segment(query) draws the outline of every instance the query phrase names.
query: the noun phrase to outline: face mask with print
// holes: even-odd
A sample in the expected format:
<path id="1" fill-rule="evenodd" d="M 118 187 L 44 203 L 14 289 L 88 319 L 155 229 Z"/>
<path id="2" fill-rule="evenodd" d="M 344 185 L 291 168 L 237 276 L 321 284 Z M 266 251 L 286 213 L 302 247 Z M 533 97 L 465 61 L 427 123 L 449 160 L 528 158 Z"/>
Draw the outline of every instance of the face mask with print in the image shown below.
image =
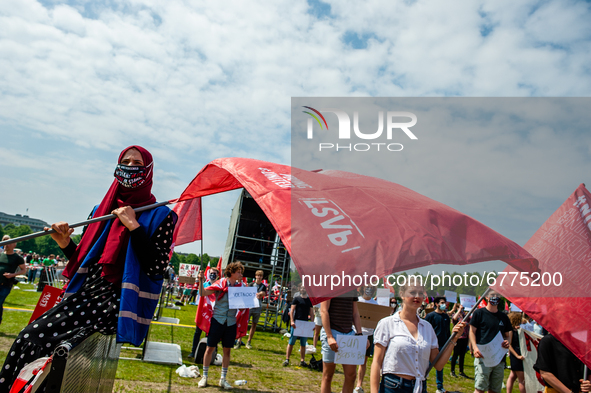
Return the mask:
<path id="1" fill-rule="evenodd" d="M 215 273 L 209 273 L 209 280 L 212 282 L 216 280 L 217 276 L 217 274 Z"/>
<path id="2" fill-rule="evenodd" d="M 500 300 L 501 299 L 497 296 L 491 296 L 489 299 L 490 304 L 494 306 L 498 305 Z"/>
<path id="3" fill-rule="evenodd" d="M 151 164 L 147 166 L 130 166 L 118 164 L 115 170 L 114 175 L 119 184 L 126 188 L 134 189 L 142 186 L 145 182 L 151 168 Z"/>
<path id="4" fill-rule="evenodd" d="M 364 290 L 365 295 L 371 297 L 373 294 L 373 288 L 371 287 L 366 287 Z"/>

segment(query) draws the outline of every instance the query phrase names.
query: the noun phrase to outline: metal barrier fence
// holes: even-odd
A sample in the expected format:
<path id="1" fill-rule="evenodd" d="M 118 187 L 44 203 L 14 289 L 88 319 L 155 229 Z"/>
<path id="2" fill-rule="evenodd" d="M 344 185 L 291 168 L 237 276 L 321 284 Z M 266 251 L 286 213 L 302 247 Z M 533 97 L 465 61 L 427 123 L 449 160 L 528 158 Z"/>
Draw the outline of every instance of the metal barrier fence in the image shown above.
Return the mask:
<path id="1" fill-rule="evenodd" d="M 62 344 L 56 348 L 50 372 L 47 378 L 46 393 L 73 393 L 90 392 L 103 393 L 112 392 L 121 348 L 121 344 L 117 344 L 115 335 L 106 336 L 99 333 L 95 333 L 76 345 L 76 338 L 70 342 Z"/>

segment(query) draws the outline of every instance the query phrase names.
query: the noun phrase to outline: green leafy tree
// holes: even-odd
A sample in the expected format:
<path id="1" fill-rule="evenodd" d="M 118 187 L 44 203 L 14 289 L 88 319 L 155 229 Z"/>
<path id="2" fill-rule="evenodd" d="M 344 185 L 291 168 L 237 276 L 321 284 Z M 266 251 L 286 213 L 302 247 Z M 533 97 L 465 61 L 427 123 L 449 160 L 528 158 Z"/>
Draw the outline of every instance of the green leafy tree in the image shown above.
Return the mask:
<path id="1" fill-rule="evenodd" d="M 16 226 L 12 224 L 9 224 L 4 227 L 4 232 L 13 238 L 15 238 L 33 233 L 28 225 L 24 225 Z M 17 247 L 25 252 L 34 251 L 36 246 L 35 239 L 31 239 L 23 241 L 17 243 Z"/>
<path id="2" fill-rule="evenodd" d="M 4 236 L 5 232 L 4 233 L 4 229 L 2 225 L 0 225 L 0 239 Z"/>
<path id="3" fill-rule="evenodd" d="M 43 236 L 35 239 L 36 245 L 36 252 L 41 255 L 48 256 L 51 254 L 59 255 L 63 255 L 60 248 L 54 240 L 49 236 Z"/>
<path id="4" fill-rule="evenodd" d="M 181 263 L 185 263 L 183 261 L 184 257 L 174 252 L 170 260 L 170 263 L 172 263 L 172 265 L 176 272 L 178 272 Z"/>
<path id="5" fill-rule="evenodd" d="M 195 255 L 197 254 L 189 253 L 185 258 L 184 263 L 189 264 L 194 264 L 199 265 L 200 263 L 199 256 Z"/>

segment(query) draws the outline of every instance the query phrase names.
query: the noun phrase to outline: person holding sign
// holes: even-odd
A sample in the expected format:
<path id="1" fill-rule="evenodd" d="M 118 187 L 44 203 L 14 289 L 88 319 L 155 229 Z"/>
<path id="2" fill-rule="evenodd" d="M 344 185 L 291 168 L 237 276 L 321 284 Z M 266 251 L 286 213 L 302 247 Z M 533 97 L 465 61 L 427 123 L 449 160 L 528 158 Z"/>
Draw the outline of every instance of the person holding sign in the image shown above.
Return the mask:
<path id="1" fill-rule="evenodd" d="M 483 354 L 478 346 L 486 346 L 487 350 L 490 345 L 502 346 L 500 347 L 491 348 L 492 350 L 504 348 L 508 348 L 512 337 L 512 329 L 511 324 L 506 314 L 498 310 L 498 306 L 500 299 L 498 292 L 492 290 L 487 293 L 487 303 L 486 307 L 477 309 L 473 314 L 470 323 L 470 328 L 469 337 L 471 346 L 471 350 L 474 356 L 475 380 L 475 393 L 482 393 L 485 391 L 497 393 L 501 393 L 504 376 L 504 354 L 494 365 L 486 365 Z M 491 343 L 500 335 L 503 337 L 498 339 L 499 344 Z"/>
<path id="2" fill-rule="evenodd" d="M 207 347 L 203 361 L 203 376 L 198 385 L 199 388 L 208 386 L 208 376 L 209 366 L 212 360 L 212 355 L 219 342 L 222 341 L 223 352 L 223 356 L 221 376 L 219 382 L 219 386 L 225 389 L 233 389 L 232 385 L 226 380 L 230 359 L 231 353 L 237 334 L 237 309 L 230 308 L 230 303 L 228 294 L 230 287 L 239 287 L 243 286 L 242 278 L 244 270 L 244 267 L 241 262 L 233 262 L 228 264 L 225 270 L 225 277 L 205 289 L 203 283 L 204 279 L 204 275 L 201 270 L 198 275 L 200 288 L 199 293 L 201 297 L 209 297 L 215 294 L 215 301 L 213 305 L 213 310 L 211 315 L 207 337 Z M 202 303 L 200 300 L 200 309 Z"/>
<path id="3" fill-rule="evenodd" d="M 361 321 L 357 304 L 357 300 L 356 291 L 353 291 L 347 296 L 336 297 L 321 303 L 321 316 L 323 326 L 320 337 L 322 344 L 323 370 L 321 389 L 321 393 L 330 393 L 332 380 L 336 366 L 335 359 L 336 353 L 339 349 L 337 342 L 337 335 L 362 335 L 361 330 Z M 356 375 L 356 366 L 352 364 L 343 364 L 343 370 L 345 378 L 342 390 L 343 393 L 352 393 L 354 387 Z M 351 328 L 355 325 L 355 331 Z"/>
<path id="4" fill-rule="evenodd" d="M 291 308 L 289 313 L 291 329 L 291 336 L 288 343 L 286 353 L 286 358 L 282 366 L 289 366 L 289 359 L 296 341 L 299 339 L 300 343 L 300 367 L 308 367 L 305 361 L 305 354 L 307 342 L 307 336 L 296 336 L 295 331 L 299 327 L 297 323 L 308 322 L 308 316 L 312 321 L 314 318 L 314 314 L 312 304 L 307 295 L 307 291 L 303 285 L 300 285 L 300 295 L 295 297 L 292 302 Z M 313 335 L 313 330 L 311 332 Z"/>
<path id="5" fill-rule="evenodd" d="M 370 380 L 372 393 L 417 393 L 426 392 L 426 378 L 425 374 L 430 362 L 434 361 L 439 353 L 439 346 L 436 334 L 432 326 L 426 321 L 419 318 L 418 311 L 425 297 L 424 287 L 419 285 L 403 285 L 400 290 L 403 306 L 402 310 L 381 320 L 374 331 L 374 341 L 375 347 Z M 454 346 L 450 344 L 434 366 L 436 370 L 442 370 L 450 356 Z M 459 323 L 452 329 L 458 338 L 464 332 L 465 323 Z"/>

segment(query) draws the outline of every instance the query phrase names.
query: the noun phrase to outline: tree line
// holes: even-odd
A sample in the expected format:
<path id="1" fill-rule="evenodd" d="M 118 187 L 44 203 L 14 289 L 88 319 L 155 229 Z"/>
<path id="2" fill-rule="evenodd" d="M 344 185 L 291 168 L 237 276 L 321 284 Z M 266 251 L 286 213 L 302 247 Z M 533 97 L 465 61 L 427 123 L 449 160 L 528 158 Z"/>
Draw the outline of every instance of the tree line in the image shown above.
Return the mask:
<path id="1" fill-rule="evenodd" d="M 16 247 L 26 253 L 34 253 L 45 256 L 48 256 L 52 254 L 64 256 L 59 247 L 49 235 L 19 242 Z M 211 266 L 217 266 L 220 257 L 210 257 L 206 252 L 201 259 L 198 255 L 191 253 L 187 254 L 174 252 L 170 262 L 171 262 L 177 274 L 181 263 L 201 265 L 203 270 L 209 262 Z M 28 225 L 22 225 L 16 226 L 13 224 L 8 224 L 4 226 L 0 225 L 0 239 L 5 235 L 9 235 L 12 239 L 34 233 Z M 71 237 L 77 245 L 80 241 L 81 235 L 75 235 Z"/>

